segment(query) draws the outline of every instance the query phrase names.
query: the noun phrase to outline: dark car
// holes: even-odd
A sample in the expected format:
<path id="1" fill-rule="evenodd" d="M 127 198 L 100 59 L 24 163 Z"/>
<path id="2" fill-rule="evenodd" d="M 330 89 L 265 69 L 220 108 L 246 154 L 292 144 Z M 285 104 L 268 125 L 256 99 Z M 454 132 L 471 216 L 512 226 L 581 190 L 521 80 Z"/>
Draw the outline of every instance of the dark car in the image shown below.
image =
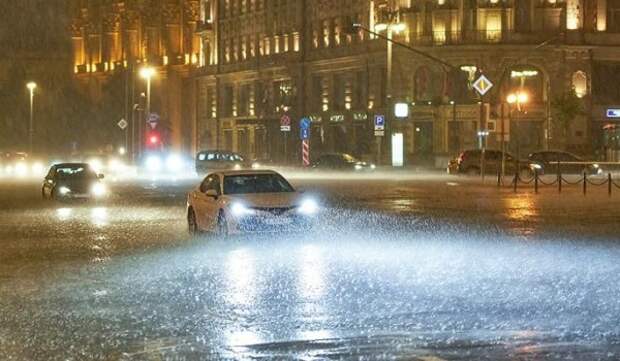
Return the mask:
<path id="1" fill-rule="evenodd" d="M 238 170 L 252 167 L 251 166 L 242 155 L 233 152 L 213 150 L 205 150 L 207 151 L 202 151 L 197 154 L 195 162 L 196 173 L 200 175 L 219 170 Z"/>
<path id="2" fill-rule="evenodd" d="M 462 152 L 456 159 L 452 160 L 448 166 L 448 172 L 452 174 L 460 174 L 477 175 L 481 174 L 481 162 L 482 152 L 479 148 Z M 499 150 L 485 149 L 485 163 L 484 165 L 486 174 L 497 174 L 501 172 L 502 164 L 502 152 Z M 517 169 L 521 175 L 530 175 L 532 172 L 528 161 L 516 161 L 516 158 L 509 153 L 505 152 L 504 170 L 506 174 L 514 174 Z"/>
<path id="3" fill-rule="evenodd" d="M 334 153 L 330 154 L 321 154 L 312 166 L 316 169 L 327 170 L 350 171 L 366 171 L 375 169 L 375 165 L 373 164 L 362 161 L 346 153 Z"/>
<path id="4" fill-rule="evenodd" d="M 62 163 L 51 166 L 44 180 L 42 188 L 42 197 L 45 199 L 53 199 L 57 200 L 61 199 L 78 198 L 99 198 L 103 197 L 107 194 L 107 190 L 105 186 L 101 181 L 103 175 L 95 172 L 88 163 Z"/>
<path id="5" fill-rule="evenodd" d="M 591 175 L 602 173 L 602 171 L 598 164 L 592 162 L 588 162 L 581 158 L 571 153 L 563 151 L 554 151 L 543 151 L 531 153 L 528 158 L 531 163 L 532 168 L 537 170 L 539 174 L 557 174 L 560 169 L 562 174 L 583 174 L 584 172 Z"/>

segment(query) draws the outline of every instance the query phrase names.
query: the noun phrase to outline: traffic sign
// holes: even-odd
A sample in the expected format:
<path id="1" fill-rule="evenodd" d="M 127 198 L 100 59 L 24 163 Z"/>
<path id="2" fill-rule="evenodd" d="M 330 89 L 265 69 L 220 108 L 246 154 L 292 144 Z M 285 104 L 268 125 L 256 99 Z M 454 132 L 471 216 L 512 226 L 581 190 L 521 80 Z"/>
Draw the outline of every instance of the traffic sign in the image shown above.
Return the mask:
<path id="1" fill-rule="evenodd" d="M 306 140 L 310 138 L 310 129 L 308 128 L 300 128 L 300 137 L 302 140 Z"/>
<path id="2" fill-rule="evenodd" d="M 300 128 L 303 129 L 309 129 L 311 125 L 311 120 L 308 118 L 305 117 L 300 120 Z"/>
<path id="3" fill-rule="evenodd" d="M 281 116 L 280 123 L 280 129 L 281 131 L 286 132 L 291 131 L 291 120 L 289 116 L 285 114 Z"/>
<path id="4" fill-rule="evenodd" d="M 484 96 L 494 85 L 485 75 L 481 75 L 473 84 L 474 89 L 481 95 L 479 96 Z"/>
<path id="5" fill-rule="evenodd" d="M 120 129 L 123 130 L 128 127 L 128 123 L 123 117 L 117 124 Z"/>
<path id="6" fill-rule="evenodd" d="M 386 129 L 385 128 L 385 119 L 384 115 L 375 115 L 374 118 L 374 127 L 375 131 L 382 130 Z"/>
<path id="7" fill-rule="evenodd" d="M 147 123 L 152 127 L 150 128 L 155 129 L 160 119 L 159 115 L 156 113 L 151 113 L 148 118 L 147 121 Z"/>

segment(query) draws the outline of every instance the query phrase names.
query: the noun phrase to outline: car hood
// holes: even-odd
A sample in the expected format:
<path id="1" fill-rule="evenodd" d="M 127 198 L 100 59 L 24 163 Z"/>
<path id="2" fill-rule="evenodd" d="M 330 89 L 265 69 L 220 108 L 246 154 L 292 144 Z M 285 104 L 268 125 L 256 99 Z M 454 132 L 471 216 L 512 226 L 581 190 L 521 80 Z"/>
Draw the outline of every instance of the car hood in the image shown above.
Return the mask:
<path id="1" fill-rule="evenodd" d="M 245 206 L 250 207 L 268 208 L 275 207 L 292 207 L 300 204 L 302 196 L 299 192 L 283 192 L 281 193 L 254 193 L 250 194 L 228 195 L 226 197 L 230 203 L 237 201 L 242 202 Z"/>

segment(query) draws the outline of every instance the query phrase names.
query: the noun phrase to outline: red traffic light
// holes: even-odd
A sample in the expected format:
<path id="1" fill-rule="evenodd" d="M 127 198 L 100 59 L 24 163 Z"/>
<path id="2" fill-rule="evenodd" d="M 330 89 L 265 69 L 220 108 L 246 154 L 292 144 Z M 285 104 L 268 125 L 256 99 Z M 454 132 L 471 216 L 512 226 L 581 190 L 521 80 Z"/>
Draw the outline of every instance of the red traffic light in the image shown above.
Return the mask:
<path id="1" fill-rule="evenodd" d="M 156 144 L 159 143 L 159 137 L 156 135 L 151 135 L 149 138 L 149 142 L 152 144 Z"/>

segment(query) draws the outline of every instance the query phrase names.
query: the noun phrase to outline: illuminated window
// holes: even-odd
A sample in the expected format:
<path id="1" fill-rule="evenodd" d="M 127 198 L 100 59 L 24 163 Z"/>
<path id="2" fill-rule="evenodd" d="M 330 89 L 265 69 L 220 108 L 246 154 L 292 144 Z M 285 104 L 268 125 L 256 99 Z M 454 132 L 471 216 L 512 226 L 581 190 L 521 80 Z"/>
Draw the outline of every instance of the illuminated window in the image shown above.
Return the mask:
<path id="1" fill-rule="evenodd" d="M 572 85 L 576 95 L 580 98 L 584 97 L 587 93 L 587 76 L 585 72 L 581 71 L 576 71 L 572 76 Z"/>
<path id="2" fill-rule="evenodd" d="M 300 49 L 300 34 L 297 32 L 295 32 L 293 36 L 294 36 L 293 48 L 295 52 L 298 52 Z"/>
<path id="3" fill-rule="evenodd" d="M 574 30 L 580 28 L 580 9 L 579 0 L 566 0 L 566 15 L 567 19 L 566 28 L 570 30 Z"/>
<path id="4" fill-rule="evenodd" d="M 330 45 L 330 22 L 327 20 L 326 19 L 323 23 L 322 31 L 323 45 L 325 47 L 329 47 Z"/>
<path id="5" fill-rule="evenodd" d="M 500 40 L 501 38 L 502 27 L 501 20 L 501 13 L 497 12 L 487 14 L 486 27 L 486 36 L 488 41 L 496 42 Z"/>
<path id="6" fill-rule="evenodd" d="M 280 36 L 276 35 L 274 37 L 274 53 L 277 54 L 280 52 Z"/>

